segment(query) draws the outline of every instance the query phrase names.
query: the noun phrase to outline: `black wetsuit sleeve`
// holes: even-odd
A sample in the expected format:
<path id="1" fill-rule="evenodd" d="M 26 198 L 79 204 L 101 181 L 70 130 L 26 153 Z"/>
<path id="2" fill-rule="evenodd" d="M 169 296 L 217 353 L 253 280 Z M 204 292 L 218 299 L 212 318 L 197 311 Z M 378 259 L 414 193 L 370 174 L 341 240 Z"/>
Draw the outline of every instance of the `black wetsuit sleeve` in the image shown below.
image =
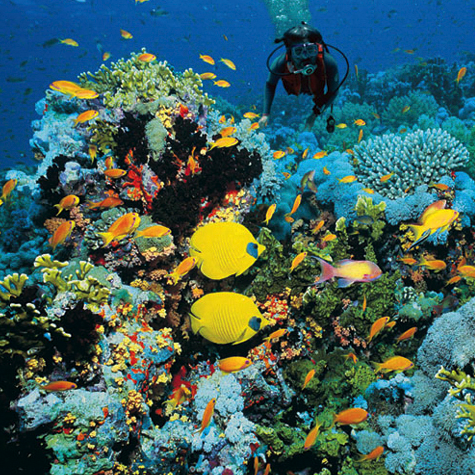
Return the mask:
<path id="1" fill-rule="evenodd" d="M 330 54 L 326 53 L 324 58 L 326 75 L 327 77 L 327 87 L 328 89 L 325 95 L 325 106 L 327 107 L 332 104 L 335 99 L 337 95 L 335 92 L 339 85 L 339 75 L 337 62 L 335 60 Z"/>
<path id="2" fill-rule="evenodd" d="M 276 89 L 280 76 L 277 75 L 270 72 L 267 80 L 265 86 L 264 95 L 264 99 L 263 114 L 270 115 L 270 113 L 275 94 Z M 281 55 L 273 62 L 271 66 L 271 70 L 279 73 L 283 73 L 285 68 L 285 56 Z"/>

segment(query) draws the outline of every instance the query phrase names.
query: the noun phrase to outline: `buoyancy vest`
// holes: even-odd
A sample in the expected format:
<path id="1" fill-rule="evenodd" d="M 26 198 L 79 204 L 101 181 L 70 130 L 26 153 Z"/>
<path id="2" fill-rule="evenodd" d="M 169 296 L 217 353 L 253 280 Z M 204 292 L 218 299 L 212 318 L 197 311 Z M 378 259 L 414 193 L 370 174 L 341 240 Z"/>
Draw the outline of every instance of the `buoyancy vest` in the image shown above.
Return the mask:
<path id="1" fill-rule="evenodd" d="M 325 103 L 325 97 L 326 73 L 323 55 L 324 53 L 324 49 L 322 44 L 317 43 L 318 47 L 318 53 L 316 61 L 317 68 L 314 73 L 309 76 L 304 76 L 308 78 L 310 91 L 313 96 L 313 100 L 316 105 L 320 107 Z M 282 77 L 283 86 L 289 95 L 299 95 L 302 91 L 302 73 L 297 74 L 289 74 Z M 289 61 L 291 61 L 286 54 L 286 59 L 284 73 L 291 73 L 289 66 Z"/>

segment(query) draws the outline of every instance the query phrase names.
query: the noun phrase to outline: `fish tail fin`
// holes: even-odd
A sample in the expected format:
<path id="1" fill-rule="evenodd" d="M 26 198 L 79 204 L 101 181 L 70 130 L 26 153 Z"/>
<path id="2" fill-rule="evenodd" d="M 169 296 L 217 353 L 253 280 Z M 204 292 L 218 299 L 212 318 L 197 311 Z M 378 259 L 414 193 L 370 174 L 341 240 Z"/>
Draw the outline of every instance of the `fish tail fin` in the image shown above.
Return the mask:
<path id="1" fill-rule="evenodd" d="M 375 362 L 371 362 L 371 363 L 373 366 L 375 370 L 376 375 L 379 371 L 381 371 L 382 364 L 380 363 Z"/>
<path id="2" fill-rule="evenodd" d="M 426 230 L 425 226 L 421 225 L 413 224 L 414 225 L 409 225 L 409 227 L 414 234 L 414 242 L 418 241 L 424 233 L 425 229 Z"/>
<path id="3" fill-rule="evenodd" d="M 319 277 L 317 281 L 316 279 L 315 285 L 326 281 L 334 277 L 335 275 L 335 268 L 327 262 L 320 258 L 316 257 L 315 257 L 319 262 L 322 268 L 322 272 Z"/>
<path id="4" fill-rule="evenodd" d="M 114 234 L 112 233 L 106 232 L 102 232 L 97 234 L 103 239 L 103 247 L 105 247 L 110 244 L 113 240 L 114 238 Z"/>
<path id="5" fill-rule="evenodd" d="M 58 208 L 58 212 L 56 216 L 57 216 L 63 211 L 63 207 L 62 209 L 61 205 L 57 204 L 53 206 Z"/>
<path id="6" fill-rule="evenodd" d="M 336 424 L 337 416 L 336 414 L 333 414 L 333 420 L 331 424 L 328 428 L 327 430 L 331 430 L 335 425 Z"/>

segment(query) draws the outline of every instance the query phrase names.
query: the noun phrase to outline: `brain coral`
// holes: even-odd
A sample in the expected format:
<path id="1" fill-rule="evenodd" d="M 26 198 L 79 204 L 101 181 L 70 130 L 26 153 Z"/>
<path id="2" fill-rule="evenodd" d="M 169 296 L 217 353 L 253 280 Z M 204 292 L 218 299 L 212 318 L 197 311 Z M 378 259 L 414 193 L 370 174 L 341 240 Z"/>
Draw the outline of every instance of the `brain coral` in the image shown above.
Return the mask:
<path id="1" fill-rule="evenodd" d="M 354 148 L 356 161 L 354 167 L 358 180 L 382 195 L 392 199 L 404 196 L 408 189 L 412 190 L 422 184 L 436 183 L 443 176 L 465 165 L 469 157 L 469 152 L 459 141 L 441 129 L 430 129 L 425 131 L 419 130 L 408 134 L 403 138 L 395 134 L 389 134 L 362 142 Z M 386 181 L 380 181 L 383 176 L 393 173 L 395 174 Z"/>

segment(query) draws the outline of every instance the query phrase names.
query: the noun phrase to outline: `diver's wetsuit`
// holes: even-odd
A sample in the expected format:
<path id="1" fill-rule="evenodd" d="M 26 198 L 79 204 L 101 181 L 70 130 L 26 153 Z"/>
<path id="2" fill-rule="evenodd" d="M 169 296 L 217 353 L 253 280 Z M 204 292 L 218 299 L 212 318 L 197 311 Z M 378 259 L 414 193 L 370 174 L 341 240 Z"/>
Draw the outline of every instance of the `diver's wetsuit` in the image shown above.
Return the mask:
<path id="1" fill-rule="evenodd" d="M 339 87 L 339 77 L 337 64 L 335 60 L 329 53 L 325 52 L 323 58 L 326 75 L 326 82 L 327 90 L 323 97 L 314 97 L 313 99 L 318 108 L 322 105 L 329 106 L 334 100 L 337 94 L 332 94 Z M 264 114 L 269 116 L 274 97 L 277 84 L 282 77 L 270 72 L 265 86 L 264 103 Z M 271 70 L 282 74 L 288 71 L 286 55 L 282 54 L 273 61 Z M 312 95 L 310 87 L 310 76 L 300 75 L 301 87 L 300 93 Z M 317 71 L 312 74 L 319 74 Z"/>

